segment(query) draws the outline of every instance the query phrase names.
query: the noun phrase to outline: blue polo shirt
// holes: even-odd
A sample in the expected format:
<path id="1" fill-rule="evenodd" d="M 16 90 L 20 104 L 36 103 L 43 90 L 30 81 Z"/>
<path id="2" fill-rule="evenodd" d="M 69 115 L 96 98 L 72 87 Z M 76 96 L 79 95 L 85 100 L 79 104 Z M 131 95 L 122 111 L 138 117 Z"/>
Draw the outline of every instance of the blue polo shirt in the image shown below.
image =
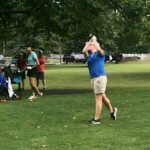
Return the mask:
<path id="1" fill-rule="evenodd" d="M 99 76 L 105 75 L 104 66 L 105 59 L 105 55 L 103 56 L 100 55 L 99 52 L 95 51 L 97 52 L 94 52 L 94 54 L 88 54 L 87 60 L 89 71 L 90 77 L 91 79 Z"/>

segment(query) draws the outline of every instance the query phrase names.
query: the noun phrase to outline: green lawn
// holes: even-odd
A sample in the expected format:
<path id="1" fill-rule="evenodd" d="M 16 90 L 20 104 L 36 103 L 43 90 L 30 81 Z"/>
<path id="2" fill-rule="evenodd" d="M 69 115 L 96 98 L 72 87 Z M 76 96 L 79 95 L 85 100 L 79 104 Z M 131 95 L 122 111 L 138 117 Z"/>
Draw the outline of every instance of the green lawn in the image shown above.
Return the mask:
<path id="1" fill-rule="evenodd" d="M 94 114 L 94 107 L 95 105 L 94 96 L 91 90 L 87 66 L 81 64 L 73 65 L 73 64 L 53 66 L 47 66 L 46 75 L 48 89 L 41 98 L 32 102 L 28 102 L 27 98 L 30 96 L 31 92 L 29 89 L 28 80 L 27 78 L 26 87 L 22 100 L 18 101 L 9 101 L 5 103 L 0 103 L 0 150 L 80 150 L 150 150 L 150 118 L 149 114 L 150 100 L 150 62 L 134 62 L 136 63 L 110 64 L 106 64 L 106 70 L 108 77 L 108 84 L 107 93 L 113 105 L 118 107 L 118 120 L 116 121 L 111 120 L 108 111 L 104 106 L 102 111 L 101 124 L 99 125 L 89 125 L 88 121 Z"/>

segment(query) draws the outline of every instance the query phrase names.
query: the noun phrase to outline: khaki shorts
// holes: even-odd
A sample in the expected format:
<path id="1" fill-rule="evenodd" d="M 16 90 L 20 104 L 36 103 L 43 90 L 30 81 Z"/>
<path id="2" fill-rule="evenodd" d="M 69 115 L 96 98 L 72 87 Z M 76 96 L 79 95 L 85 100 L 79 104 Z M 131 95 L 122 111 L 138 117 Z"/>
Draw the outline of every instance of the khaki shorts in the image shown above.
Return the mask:
<path id="1" fill-rule="evenodd" d="M 91 85 L 94 91 L 94 94 L 101 94 L 105 93 L 106 89 L 107 82 L 107 78 L 104 74 L 103 76 L 96 77 L 92 79 L 91 80 Z"/>

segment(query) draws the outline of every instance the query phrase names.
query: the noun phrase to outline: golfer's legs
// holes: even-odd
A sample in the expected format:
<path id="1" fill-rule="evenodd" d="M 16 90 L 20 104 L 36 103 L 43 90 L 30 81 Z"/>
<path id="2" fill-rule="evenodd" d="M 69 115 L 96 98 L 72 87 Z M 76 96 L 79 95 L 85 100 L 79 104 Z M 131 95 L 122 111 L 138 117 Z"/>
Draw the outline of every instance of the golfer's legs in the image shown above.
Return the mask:
<path id="1" fill-rule="evenodd" d="M 113 111 L 113 109 L 111 105 L 110 101 L 106 95 L 105 92 L 102 97 L 102 99 L 104 103 L 110 112 L 111 114 Z"/>
<path id="2" fill-rule="evenodd" d="M 96 94 L 95 97 L 96 102 L 95 111 L 95 118 L 94 119 L 96 120 L 100 118 L 100 116 L 102 108 L 102 95 L 104 94 Z"/>

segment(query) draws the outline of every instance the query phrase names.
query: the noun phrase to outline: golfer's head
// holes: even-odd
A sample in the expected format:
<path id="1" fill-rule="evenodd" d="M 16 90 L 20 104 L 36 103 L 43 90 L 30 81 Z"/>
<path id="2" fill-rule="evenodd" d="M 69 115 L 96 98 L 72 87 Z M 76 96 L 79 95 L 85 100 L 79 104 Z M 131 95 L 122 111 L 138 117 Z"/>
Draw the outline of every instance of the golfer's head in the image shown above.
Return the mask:
<path id="1" fill-rule="evenodd" d="M 89 51 L 93 51 L 95 49 L 94 44 L 95 43 L 91 41 L 88 47 Z"/>

